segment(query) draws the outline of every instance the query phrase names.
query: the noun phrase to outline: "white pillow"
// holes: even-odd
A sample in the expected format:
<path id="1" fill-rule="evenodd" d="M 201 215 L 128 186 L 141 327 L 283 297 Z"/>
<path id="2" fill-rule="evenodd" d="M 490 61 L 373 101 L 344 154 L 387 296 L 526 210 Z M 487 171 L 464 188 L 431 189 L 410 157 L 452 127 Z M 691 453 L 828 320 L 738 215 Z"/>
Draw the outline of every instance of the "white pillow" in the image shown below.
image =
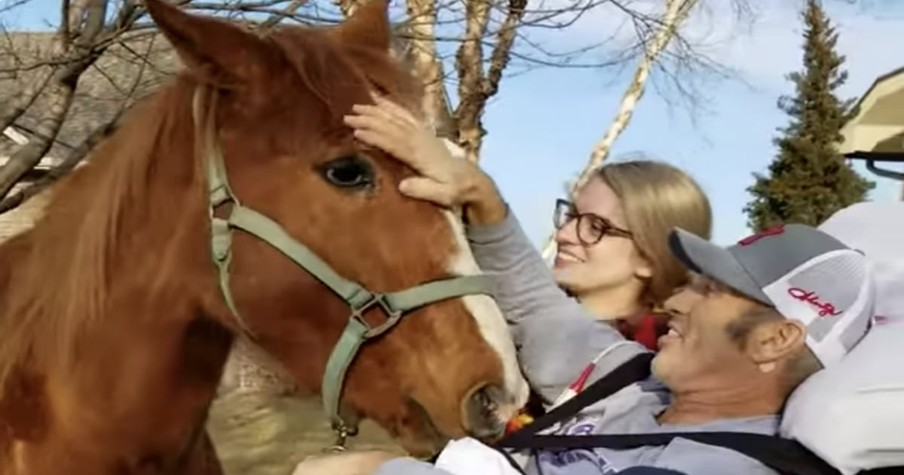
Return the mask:
<path id="1" fill-rule="evenodd" d="M 874 326 L 855 348 L 837 365 L 819 372 L 807 380 L 790 396 L 781 425 L 781 435 L 797 440 L 846 475 L 873 468 L 896 466 L 904 466 L 904 202 L 861 203 L 839 211 L 819 228 L 851 246 L 864 252 L 869 259 L 876 281 L 877 300 Z"/>
<path id="2" fill-rule="evenodd" d="M 876 325 L 852 351 L 836 366 L 818 373 L 807 380 L 794 392 L 789 400 L 781 425 L 781 435 L 798 441 L 846 475 L 872 468 L 904 465 L 904 319 Z"/>

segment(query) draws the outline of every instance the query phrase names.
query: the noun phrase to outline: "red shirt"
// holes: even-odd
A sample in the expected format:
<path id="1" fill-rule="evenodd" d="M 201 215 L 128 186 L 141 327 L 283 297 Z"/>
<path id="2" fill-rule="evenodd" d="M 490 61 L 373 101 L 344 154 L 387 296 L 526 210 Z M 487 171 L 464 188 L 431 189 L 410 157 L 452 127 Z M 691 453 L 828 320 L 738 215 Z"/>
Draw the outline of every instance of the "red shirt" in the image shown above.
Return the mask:
<path id="1" fill-rule="evenodd" d="M 668 332 L 667 320 L 666 316 L 659 314 L 648 314 L 635 318 L 625 318 L 616 320 L 616 327 L 625 338 L 631 340 L 636 341 L 653 351 L 658 351 L 658 338 Z"/>

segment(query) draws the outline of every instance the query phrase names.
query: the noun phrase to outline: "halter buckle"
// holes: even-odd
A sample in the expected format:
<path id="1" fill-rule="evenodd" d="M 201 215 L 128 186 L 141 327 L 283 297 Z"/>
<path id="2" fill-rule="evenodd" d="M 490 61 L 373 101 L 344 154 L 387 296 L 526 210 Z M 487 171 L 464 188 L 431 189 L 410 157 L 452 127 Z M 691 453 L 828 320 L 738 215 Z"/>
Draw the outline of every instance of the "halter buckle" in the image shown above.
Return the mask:
<path id="1" fill-rule="evenodd" d="M 368 329 L 363 335 L 364 339 L 370 339 L 381 335 L 396 325 L 400 320 L 402 316 L 402 312 L 394 308 L 386 299 L 385 294 L 375 294 L 363 304 L 352 308 L 352 312 L 350 318 L 355 319 Z M 384 311 L 387 316 L 386 320 L 376 326 L 371 326 L 363 317 L 364 313 L 374 307 L 379 307 Z"/>
<path id="2" fill-rule="evenodd" d="M 337 454 L 345 452 L 347 449 L 347 441 L 349 437 L 357 436 L 358 430 L 357 426 L 350 426 L 346 424 L 344 420 L 340 419 L 335 421 L 330 425 L 335 434 L 336 438 L 332 446 L 325 448 L 322 452 L 329 454 Z"/>

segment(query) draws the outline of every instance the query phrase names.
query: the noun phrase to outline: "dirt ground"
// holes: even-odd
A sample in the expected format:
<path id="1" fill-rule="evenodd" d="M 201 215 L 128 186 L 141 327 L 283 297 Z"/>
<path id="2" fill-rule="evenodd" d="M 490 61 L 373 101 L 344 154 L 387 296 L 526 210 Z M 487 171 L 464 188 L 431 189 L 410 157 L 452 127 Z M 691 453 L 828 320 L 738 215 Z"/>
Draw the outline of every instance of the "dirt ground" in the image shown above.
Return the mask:
<path id="1" fill-rule="evenodd" d="M 243 391 L 233 391 L 217 399 L 212 406 L 208 426 L 226 475 L 290 475 L 295 465 L 307 455 L 316 454 L 331 446 L 334 439 L 319 399 L 307 400 L 273 394 L 268 391 Z M 350 449 L 380 449 L 401 452 L 384 431 L 369 421 L 363 421 L 359 435 L 350 439 L 347 445 Z"/>
<path id="2" fill-rule="evenodd" d="M 226 475 L 291 475 L 295 465 L 308 455 L 320 454 L 336 441 L 318 395 L 305 398 L 289 395 L 295 393 L 290 378 L 279 365 L 246 340 L 239 340 L 234 348 L 220 387 L 220 393 L 211 406 L 207 427 Z M 385 432 L 371 421 L 362 421 L 358 435 L 349 439 L 346 445 L 350 450 L 380 449 L 405 454 Z"/>

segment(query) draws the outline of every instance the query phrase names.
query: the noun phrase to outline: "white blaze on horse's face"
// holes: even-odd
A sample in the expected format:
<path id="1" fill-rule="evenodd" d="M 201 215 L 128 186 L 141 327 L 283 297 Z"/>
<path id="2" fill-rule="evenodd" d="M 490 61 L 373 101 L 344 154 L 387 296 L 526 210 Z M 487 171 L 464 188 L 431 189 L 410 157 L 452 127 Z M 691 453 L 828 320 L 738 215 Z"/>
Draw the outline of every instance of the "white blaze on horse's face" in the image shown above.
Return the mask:
<path id="1" fill-rule="evenodd" d="M 512 401 L 500 401 L 499 417 L 506 421 L 514 416 L 519 409 L 525 405 L 529 396 L 529 387 L 520 370 L 515 347 L 506 322 L 501 311 L 493 299 L 485 295 L 469 295 L 461 298 L 465 307 L 475 320 L 483 338 L 499 356 L 504 372 L 505 391 L 512 397 Z M 451 256 L 447 270 L 455 276 L 477 275 L 482 273 L 469 247 L 462 223 L 452 211 L 443 211 L 450 224 L 455 243 L 456 252 Z"/>

